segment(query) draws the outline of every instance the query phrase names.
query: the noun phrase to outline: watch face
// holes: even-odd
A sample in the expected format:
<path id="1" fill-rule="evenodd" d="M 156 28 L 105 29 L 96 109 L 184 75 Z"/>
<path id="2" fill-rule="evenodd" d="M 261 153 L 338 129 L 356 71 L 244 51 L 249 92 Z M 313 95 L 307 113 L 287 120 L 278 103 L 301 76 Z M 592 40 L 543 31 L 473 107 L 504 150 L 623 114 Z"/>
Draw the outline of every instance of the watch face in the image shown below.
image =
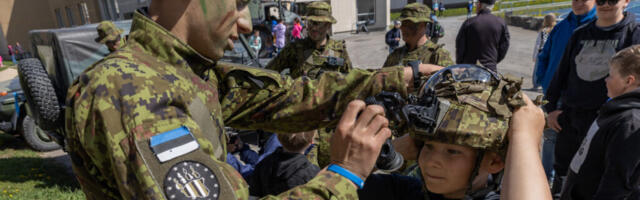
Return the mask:
<path id="1" fill-rule="evenodd" d="M 184 161 L 174 165 L 165 176 L 164 185 L 164 190 L 167 198 L 176 200 L 181 199 L 192 199 L 215 200 L 219 198 L 220 188 L 218 179 L 208 167 L 200 163 L 193 161 Z"/>

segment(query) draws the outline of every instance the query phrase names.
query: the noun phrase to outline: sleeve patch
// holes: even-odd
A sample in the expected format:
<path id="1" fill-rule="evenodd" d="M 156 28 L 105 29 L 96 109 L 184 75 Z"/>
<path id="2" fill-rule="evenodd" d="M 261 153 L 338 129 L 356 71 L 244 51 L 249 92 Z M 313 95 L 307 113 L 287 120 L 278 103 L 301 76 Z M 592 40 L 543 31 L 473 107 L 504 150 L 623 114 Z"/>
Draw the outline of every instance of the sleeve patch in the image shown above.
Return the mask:
<path id="1" fill-rule="evenodd" d="M 194 137 L 189 130 L 189 129 L 182 125 L 181 127 L 162 133 L 155 135 L 150 138 L 150 147 L 152 151 L 156 156 L 160 162 L 164 162 L 191 152 L 199 148 L 199 145 Z"/>

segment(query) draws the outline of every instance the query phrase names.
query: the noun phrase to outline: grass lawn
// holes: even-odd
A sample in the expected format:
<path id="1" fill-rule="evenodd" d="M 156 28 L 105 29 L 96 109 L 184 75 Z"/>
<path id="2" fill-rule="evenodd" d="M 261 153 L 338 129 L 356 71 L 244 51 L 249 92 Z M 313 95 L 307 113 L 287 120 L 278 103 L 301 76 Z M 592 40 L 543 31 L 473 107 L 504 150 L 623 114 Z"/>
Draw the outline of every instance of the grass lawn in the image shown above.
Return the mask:
<path id="1" fill-rule="evenodd" d="M 494 11 L 496 11 L 500 9 L 501 8 L 514 8 L 518 7 L 536 5 L 550 3 L 554 3 L 568 1 L 572 1 L 570 0 L 533 0 L 529 2 L 525 2 L 520 0 L 518 0 L 517 3 L 506 4 L 504 3 L 494 6 Z M 440 17 L 466 15 L 467 13 L 467 9 L 465 8 L 453 8 L 451 9 L 445 9 L 444 14 L 443 12 L 442 16 L 437 16 Z M 391 12 L 390 17 L 391 20 L 396 20 L 400 15 L 400 11 L 396 11 L 398 12 Z M 474 4 L 474 8 L 472 12 L 474 17 L 476 14 L 476 8 Z M 558 9 L 558 7 L 553 7 L 555 8 L 546 8 L 546 10 L 554 9 Z M 503 2 L 514 1 L 516 0 L 514 0 L 510 0 L 506 1 Z"/>
<path id="2" fill-rule="evenodd" d="M 4 70 L 8 68 L 14 68 L 15 70 L 16 66 L 15 66 L 12 61 L 3 61 L 2 64 L 3 62 L 3 67 L 0 67 L 0 71 Z"/>
<path id="3" fill-rule="evenodd" d="M 561 2 L 570 1 L 572 0 L 535 0 L 533 1 L 517 1 L 514 3 L 506 3 L 507 1 L 497 4 L 494 8 L 494 10 L 498 10 L 502 8 L 513 8 L 525 6 L 529 6 L 542 4 L 551 3 L 556 3 Z"/>
<path id="4" fill-rule="evenodd" d="M 30 150 L 22 140 L 11 135 L 0 132 L 0 199 L 15 199 L 19 200 L 44 199 L 63 199 L 67 200 L 86 199 L 74 176 L 62 172 L 66 171 L 63 167 L 53 162 L 52 158 L 41 158 L 38 152 Z"/>

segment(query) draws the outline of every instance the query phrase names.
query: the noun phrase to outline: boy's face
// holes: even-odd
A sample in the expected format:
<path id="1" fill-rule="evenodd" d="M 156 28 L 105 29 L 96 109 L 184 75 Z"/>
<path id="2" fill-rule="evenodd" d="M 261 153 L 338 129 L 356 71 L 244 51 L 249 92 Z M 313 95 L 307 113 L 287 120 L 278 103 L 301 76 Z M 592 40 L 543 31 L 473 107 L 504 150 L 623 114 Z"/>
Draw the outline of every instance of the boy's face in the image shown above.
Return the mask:
<path id="1" fill-rule="evenodd" d="M 610 20 L 614 20 L 618 17 L 622 16 L 624 10 L 627 6 L 629 2 L 629 0 L 619 0 L 613 5 L 609 5 L 610 1 L 604 1 L 604 4 L 601 5 L 597 4 L 596 9 L 596 14 L 598 18 L 599 19 Z"/>
<path id="2" fill-rule="evenodd" d="M 434 193 L 443 195 L 446 198 L 452 198 L 456 199 L 463 198 L 467 189 L 470 176 L 475 165 L 477 150 L 466 146 L 442 143 L 438 142 L 426 141 L 423 146 L 419 156 L 418 160 L 422 175 L 424 179 L 426 189 Z M 473 181 L 473 189 L 474 191 L 485 186 L 489 173 L 497 173 L 504 169 L 505 164 L 502 156 L 494 152 L 485 152 L 483 159 L 479 165 L 478 174 Z"/>
<path id="3" fill-rule="evenodd" d="M 594 7 L 595 1 L 596 0 L 572 0 L 572 10 L 575 15 L 583 15 L 587 13 Z"/>
<path id="4" fill-rule="evenodd" d="M 618 68 L 620 67 L 615 64 L 611 64 L 609 68 L 609 76 L 605 79 L 606 83 L 607 90 L 607 94 L 610 98 L 614 98 L 623 94 L 633 89 L 635 89 L 635 84 L 634 83 L 630 83 L 631 81 L 629 79 L 631 75 L 623 75 L 619 72 Z"/>
<path id="5" fill-rule="evenodd" d="M 419 164 L 424 180 L 426 188 L 430 191 L 437 194 L 441 194 L 445 197 L 450 198 L 463 198 L 468 185 L 468 181 L 475 163 L 476 157 L 476 150 L 466 146 L 427 141 L 425 142 L 419 155 Z"/>

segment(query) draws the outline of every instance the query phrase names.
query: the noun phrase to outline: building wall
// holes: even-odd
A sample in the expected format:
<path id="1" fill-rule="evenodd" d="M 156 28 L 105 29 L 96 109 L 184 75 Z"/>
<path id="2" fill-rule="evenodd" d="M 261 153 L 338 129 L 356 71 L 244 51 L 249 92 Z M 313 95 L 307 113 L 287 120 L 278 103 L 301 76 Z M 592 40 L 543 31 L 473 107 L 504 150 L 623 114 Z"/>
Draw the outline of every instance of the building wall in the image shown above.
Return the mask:
<path id="1" fill-rule="evenodd" d="M 74 26 L 82 25 L 81 15 L 81 8 L 78 6 L 82 3 L 86 4 L 86 12 L 84 24 L 93 23 L 97 23 L 105 19 L 103 13 L 107 11 L 101 3 L 108 1 L 112 2 L 115 0 L 0 0 L 0 54 L 4 59 L 8 54 L 6 45 L 18 42 L 23 46 L 24 50 L 28 51 L 32 50 L 28 35 L 28 31 L 36 29 L 48 29 L 60 27 L 60 22 L 56 14 L 57 9 L 60 13 L 60 18 L 64 26 L 62 27 L 71 27 L 70 19 Z M 119 4 L 119 10 L 123 13 L 130 13 L 140 7 L 148 5 L 151 0 L 117 0 Z"/>
<path id="2" fill-rule="evenodd" d="M 357 15 L 357 6 L 356 1 L 335 0 L 331 0 L 332 14 L 338 22 L 332 26 L 333 30 L 333 33 L 348 32 L 354 31 L 356 29 Z M 375 6 L 375 24 L 366 26 L 370 29 L 384 29 L 389 23 L 389 18 L 390 14 L 389 9 L 391 0 L 374 0 Z"/>
<path id="3" fill-rule="evenodd" d="M 356 16 L 356 0 L 349 1 L 341 0 L 331 0 L 332 12 L 333 17 L 337 19 L 337 23 L 332 26 L 334 33 L 341 32 L 348 32 L 355 29 L 356 21 L 357 21 Z"/>
<path id="4" fill-rule="evenodd" d="M 375 30 L 382 29 L 386 29 L 386 28 L 389 23 L 390 13 L 389 9 L 390 5 L 390 0 L 376 0 L 375 11 L 376 12 L 375 17 L 375 24 L 369 25 L 368 26 L 369 29 Z"/>

